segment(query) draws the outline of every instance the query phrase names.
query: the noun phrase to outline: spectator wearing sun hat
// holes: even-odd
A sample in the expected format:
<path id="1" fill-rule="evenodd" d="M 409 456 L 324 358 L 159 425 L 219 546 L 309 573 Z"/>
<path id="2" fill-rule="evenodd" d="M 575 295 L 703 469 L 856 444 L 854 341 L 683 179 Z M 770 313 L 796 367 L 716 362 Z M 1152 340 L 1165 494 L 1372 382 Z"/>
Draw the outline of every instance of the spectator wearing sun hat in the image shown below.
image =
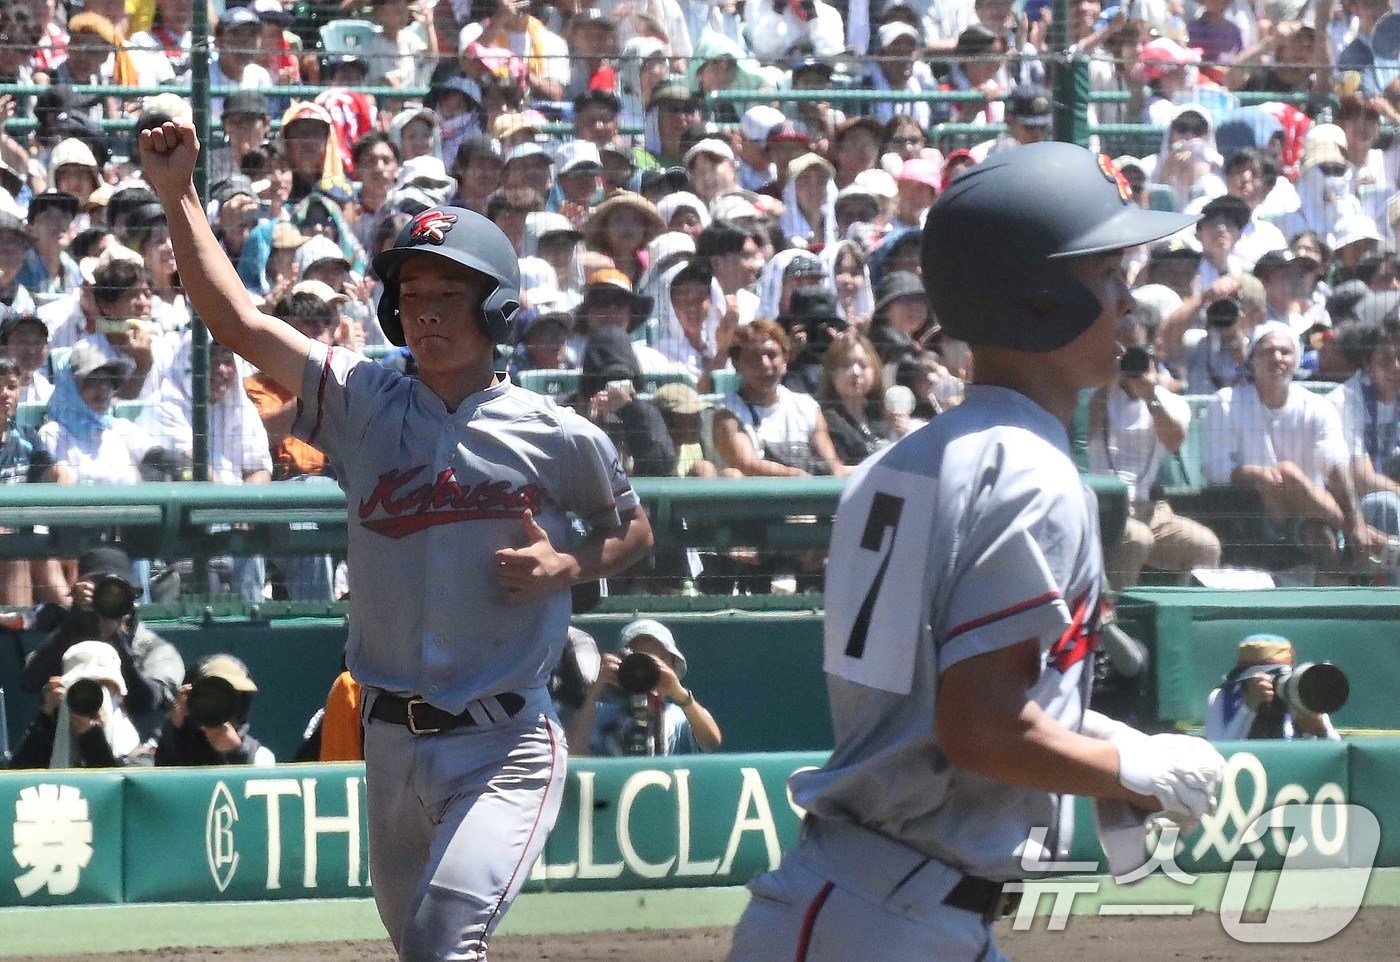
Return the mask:
<path id="1" fill-rule="evenodd" d="M 722 192 L 738 185 L 738 162 L 730 145 L 721 139 L 711 137 L 700 140 L 684 153 L 682 164 L 689 174 L 694 193 L 707 205 Z"/>
<path id="2" fill-rule="evenodd" d="M 547 206 L 565 215 L 576 225 L 582 225 L 601 191 L 603 166 L 600 152 L 596 144 L 585 140 L 575 140 L 564 143 L 555 156 L 556 185 Z"/>
<path id="3" fill-rule="evenodd" d="M 936 82 L 929 67 L 915 55 L 922 48 L 922 39 L 917 28 L 901 21 L 883 23 L 878 29 L 874 46 L 877 57 L 868 64 L 862 76 L 865 86 L 873 90 L 917 93 L 937 88 Z M 900 103 L 889 100 L 880 100 L 871 107 L 868 114 L 884 124 L 897 114 L 906 114 L 915 118 L 921 127 L 927 129 L 931 121 L 930 105 L 925 102 L 912 101 Z"/>
<path id="4" fill-rule="evenodd" d="M 775 171 L 768 150 L 768 133 L 786 120 L 780 109 L 764 104 L 756 104 L 744 112 L 739 125 L 738 180 L 740 186 L 750 190 L 758 190 L 774 179 Z"/>
<path id="5" fill-rule="evenodd" d="M 836 241 L 836 222 L 834 208 L 837 191 L 834 168 L 823 156 L 808 152 L 789 163 L 782 199 L 785 207 L 780 223 L 783 231 L 790 239 L 804 242 L 809 247 L 817 247 Z"/>
<path id="6" fill-rule="evenodd" d="M 897 193 L 895 214 L 892 223 L 892 229 L 922 228 L 927 212 L 938 195 L 942 179 L 941 165 L 937 161 L 920 157 L 904 161 L 898 174 L 895 178 Z"/>
<path id="7" fill-rule="evenodd" d="M 1005 103 L 1004 112 L 1006 131 L 995 138 L 977 144 L 971 150 L 971 156 L 977 163 L 997 153 L 1021 145 L 1039 142 L 1046 138 L 1053 120 L 1053 99 L 1050 91 L 1040 84 L 1019 84 L 1012 89 Z"/>

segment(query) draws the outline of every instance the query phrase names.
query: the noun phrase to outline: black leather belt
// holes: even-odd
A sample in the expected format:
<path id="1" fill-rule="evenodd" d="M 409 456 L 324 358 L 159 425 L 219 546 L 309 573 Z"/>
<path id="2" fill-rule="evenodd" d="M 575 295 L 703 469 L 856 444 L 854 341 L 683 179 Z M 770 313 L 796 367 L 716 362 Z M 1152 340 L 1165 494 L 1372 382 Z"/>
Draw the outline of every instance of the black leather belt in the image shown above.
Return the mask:
<path id="1" fill-rule="evenodd" d="M 419 697 L 407 698 L 383 692 L 375 698 L 370 711 L 370 718 L 403 726 L 416 735 L 429 735 L 461 728 L 475 727 L 482 723 L 473 713 L 489 714 L 479 701 L 472 704 L 476 707 L 455 715 L 437 707 Z M 498 702 L 508 717 L 513 717 L 523 709 L 527 699 L 517 693 L 509 692 L 493 696 L 489 700 Z"/>
<path id="2" fill-rule="evenodd" d="M 973 912 L 981 916 L 986 922 L 993 922 L 1016 911 L 1021 899 L 1021 891 L 1005 891 L 1006 883 L 996 882 L 980 877 L 965 875 L 944 899 L 944 905 Z"/>

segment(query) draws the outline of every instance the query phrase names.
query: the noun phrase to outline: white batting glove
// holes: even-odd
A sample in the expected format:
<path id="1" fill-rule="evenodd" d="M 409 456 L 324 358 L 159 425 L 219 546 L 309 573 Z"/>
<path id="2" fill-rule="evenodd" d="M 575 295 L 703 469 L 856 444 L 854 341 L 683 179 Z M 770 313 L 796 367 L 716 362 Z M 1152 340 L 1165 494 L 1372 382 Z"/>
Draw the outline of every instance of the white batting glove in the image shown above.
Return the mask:
<path id="1" fill-rule="evenodd" d="M 1203 815 L 1213 811 L 1224 768 L 1224 759 L 1211 743 L 1202 738 L 1177 734 L 1148 735 L 1091 710 L 1087 712 L 1080 732 L 1088 736 L 1110 741 L 1118 747 L 1120 759 L 1119 782 L 1127 789 L 1141 795 L 1156 798 L 1162 806 L 1159 816 L 1169 819 L 1189 831 Z"/>

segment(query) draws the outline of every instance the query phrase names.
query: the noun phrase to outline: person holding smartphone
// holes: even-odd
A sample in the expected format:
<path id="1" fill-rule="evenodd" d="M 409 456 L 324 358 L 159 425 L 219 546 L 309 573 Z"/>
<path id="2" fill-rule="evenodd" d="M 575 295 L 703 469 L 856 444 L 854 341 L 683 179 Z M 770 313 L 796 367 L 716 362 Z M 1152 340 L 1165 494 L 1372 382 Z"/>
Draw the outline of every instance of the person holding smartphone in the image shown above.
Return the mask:
<path id="1" fill-rule="evenodd" d="M 1218 537 L 1203 524 L 1175 515 L 1154 482 L 1164 457 L 1174 457 L 1185 442 L 1191 415 L 1187 401 L 1163 386 L 1145 328 L 1132 314 L 1120 323 L 1118 340 L 1125 348 L 1115 380 L 1094 392 L 1090 401 L 1089 461 L 1091 471 L 1117 475 L 1131 487 L 1132 509 L 1121 540 L 1105 553 L 1105 572 L 1111 585 L 1120 591 L 1137 583 L 1144 564 L 1163 571 L 1187 572 L 1197 567 L 1218 568 L 1222 549 Z"/>

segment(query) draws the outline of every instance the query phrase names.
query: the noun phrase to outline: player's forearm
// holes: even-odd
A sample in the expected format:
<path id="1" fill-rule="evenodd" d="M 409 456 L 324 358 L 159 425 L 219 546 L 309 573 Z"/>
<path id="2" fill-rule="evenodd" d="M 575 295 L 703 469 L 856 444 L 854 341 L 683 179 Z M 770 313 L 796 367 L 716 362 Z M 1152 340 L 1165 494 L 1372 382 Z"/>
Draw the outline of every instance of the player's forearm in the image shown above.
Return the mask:
<path id="1" fill-rule="evenodd" d="M 594 581 L 625 570 L 641 560 L 653 546 L 654 536 L 645 512 L 636 507 L 630 515 L 623 518 L 623 528 L 607 535 L 590 539 L 574 552 L 568 553 L 575 566 L 572 575 L 574 583 Z"/>
<path id="2" fill-rule="evenodd" d="M 247 341 L 256 329 L 259 313 L 230 260 L 215 236 L 192 185 L 174 204 L 166 203 L 169 230 L 183 288 L 192 305 L 215 339 L 236 353 L 244 354 Z"/>
<path id="3" fill-rule="evenodd" d="M 1008 784 L 1054 793 L 1127 801 L 1148 810 L 1159 807 L 1155 801 L 1129 791 L 1119 781 L 1119 751 L 1113 743 L 1083 736 L 1066 728 L 1051 718 L 1035 703 L 1027 703 L 1019 715 L 1000 724 L 983 714 L 963 737 L 956 740 L 956 754 L 944 747 L 954 765 Z"/>

